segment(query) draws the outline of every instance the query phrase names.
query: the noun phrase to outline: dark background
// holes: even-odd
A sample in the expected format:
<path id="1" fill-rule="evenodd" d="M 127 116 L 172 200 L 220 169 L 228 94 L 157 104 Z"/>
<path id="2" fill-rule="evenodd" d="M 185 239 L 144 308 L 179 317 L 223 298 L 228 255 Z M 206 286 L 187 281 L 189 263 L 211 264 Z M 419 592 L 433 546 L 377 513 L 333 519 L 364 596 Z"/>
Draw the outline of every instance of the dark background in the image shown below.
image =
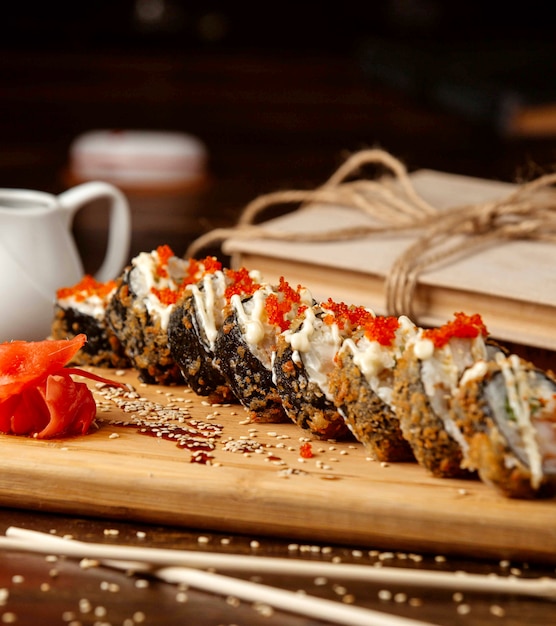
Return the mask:
<path id="1" fill-rule="evenodd" d="M 554 79 L 554 32 L 549 3 L 529 2 L 526 6 L 497 2 L 443 2 L 432 0 L 389 0 L 361 3 L 283 2 L 279 3 L 189 2 L 182 0 L 100 0 L 96 2 L 17 3 L 4 15 L 0 57 L 0 187 L 21 186 L 57 192 L 67 187 L 64 177 L 70 142 L 84 131 L 100 128 L 180 130 L 196 135 L 208 146 L 211 184 L 201 200 L 202 219 L 179 230 L 166 228 L 162 216 L 157 232 L 135 234 L 134 251 L 167 241 L 181 253 L 191 239 L 211 227 L 233 223 L 242 207 L 257 195 L 279 189 L 313 187 L 323 182 L 350 153 L 366 147 L 381 147 L 403 160 L 410 170 L 425 167 L 510 181 L 527 179 L 552 169 L 556 160 L 556 139 L 550 132 L 529 138 L 506 133 L 500 94 L 551 102 Z M 449 93 L 438 88 L 449 77 Z"/>

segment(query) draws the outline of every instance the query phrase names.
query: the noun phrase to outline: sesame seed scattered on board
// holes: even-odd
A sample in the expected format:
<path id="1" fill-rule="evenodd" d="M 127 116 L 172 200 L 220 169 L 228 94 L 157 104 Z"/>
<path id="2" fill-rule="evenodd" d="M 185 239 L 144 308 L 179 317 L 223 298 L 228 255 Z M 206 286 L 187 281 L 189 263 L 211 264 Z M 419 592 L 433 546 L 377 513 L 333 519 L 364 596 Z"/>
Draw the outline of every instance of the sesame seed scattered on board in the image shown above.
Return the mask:
<path id="1" fill-rule="evenodd" d="M 465 615 L 469 614 L 471 610 L 471 606 L 468 604 L 461 603 L 463 604 L 458 604 L 457 609 L 456 608 L 457 613 L 461 615 Z"/>
<path id="2" fill-rule="evenodd" d="M 506 614 L 505 609 L 499 605 L 492 605 L 489 607 L 489 611 L 493 616 L 500 617 L 504 617 Z"/>

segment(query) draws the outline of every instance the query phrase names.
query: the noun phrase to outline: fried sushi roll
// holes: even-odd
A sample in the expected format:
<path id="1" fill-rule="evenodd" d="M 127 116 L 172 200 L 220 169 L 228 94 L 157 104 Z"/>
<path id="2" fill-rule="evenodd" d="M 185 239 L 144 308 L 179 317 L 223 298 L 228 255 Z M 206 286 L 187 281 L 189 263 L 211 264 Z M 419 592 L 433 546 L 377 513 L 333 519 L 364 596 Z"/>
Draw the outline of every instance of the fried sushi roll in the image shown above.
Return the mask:
<path id="1" fill-rule="evenodd" d="M 290 324 L 300 306 L 307 306 L 312 303 L 312 298 L 306 289 L 299 287 L 295 291 L 282 277 L 278 286 L 262 285 L 250 296 L 232 295 L 227 310 L 227 315 L 215 341 L 215 363 L 224 375 L 235 395 L 241 403 L 249 412 L 251 421 L 270 423 L 288 421 L 273 379 L 272 372 L 272 363 L 278 335 Z"/>
<path id="2" fill-rule="evenodd" d="M 132 259 L 131 263 L 124 271 L 118 286 L 107 307 L 106 315 L 108 323 L 122 345 L 133 366 L 137 370 L 139 379 L 145 383 L 171 385 L 184 382 L 180 369 L 172 357 L 168 344 L 167 328 L 171 311 L 181 292 L 189 281 L 193 279 L 191 275 L 192 267 L 190 263 L 175 256 L 169 246 L 159 246 L 155 251 L 141 253 Z"/>
<path id="3" fill-rule="evenodd" d="M 117 287 L 116 280 L 100 282 L 90 275 L 86 275 L 75 285 L 57 290 L 54 308 L 54 315 L 51 328 L 51 338 L 56 339 L 68 339 L 84 333 L 87 337 L 87 341 L 82 348 L 73 358 L 72 363 L 79 365 L 87 365 L 112 368 L 125 368 L 130 366 L 130 362 L 124 351 L 120 342 L 108 324 L 106 318 L 106 307 Z"/>
<path id="4" fill-rule="evenodd" d="M 335 405 L 355 437 L 375 460 L 389 462 L 415 461 L 411 446 L 403 436 L 399 421 L 393 408 L 392 397 L 396 366 L 404 351 L 406 345 L 417 332 L 417 328 L 406 316 L 396 317 L 371 316 L 358 331 L 344 341 L 336 357 L 336 363 L 329 376 L 328 385 Z"/>
<path id="5" fill-rule="evenodd" d="M 360 324 L 361 320 L 373 315 L 368 309 L 333 302 L 330 298 L 326 303 L 317 304 L 302 310 L 290 329 L 279 335 L 273 366 L 273 377 L 285 410 L 291 420 L 316 437 L 322 439 L 339 439 L 347 437 L 350 433 L 349 428 L 335 404 L 329 388 L 328 376 L 335 366 L 335 357 L 345 338 Z"/>
<path id="6" fill-rule="evenodd" d="M 215 341 L 224 321 L 224 310 L 231 295 L 235 293 L 249 295 L 259 287 L 261 282 L 258 273 L 248 272 L 244 267 L 237 270 L 222 269 L 220 263 L 210 266 L 206 265 L 201 280 L 188 286 L 176 304 L 170 316 L 168 328 L 168 340 L 172 356 L 179 366 L 186 383 L 196 394 L 207 397 L 214 403 L 230 402 L 237 401 L 226 379 L 214 362 Z"/>
<path id="7" fill-rule="evenodd" d="M 455 419 L 465 438 L 463 465 L 478 472 L 480 478 L 506 496 L 516 498 L 526 498 L 552 496 L 556 490 L 556 380 L 552 375 L 539 369 L 516 355 L 507 356 L 499 352 L 493 361 L 487 362 L 482 361 L 467 370 L 463 377 L 453 404 Z"/>
<path id="8" fill-rule="evenodd" d="M 451 400 L 458 386 L 460 378 L 465 370 L 479 360 L 488 360 L 486 339 L 487 331 L 479 315 L 468 316 L 457 312 L 453 320 L 439 328 L 420 330 L 414 339 L 408 343 L 396 369 L 392 400 L 404 437 L 410 444 L 417 461 L 435 477 L 468 477 L 472 474 L 462 466 L 462 452 L 463 436 L 452 418 L 451 409 Z"/>

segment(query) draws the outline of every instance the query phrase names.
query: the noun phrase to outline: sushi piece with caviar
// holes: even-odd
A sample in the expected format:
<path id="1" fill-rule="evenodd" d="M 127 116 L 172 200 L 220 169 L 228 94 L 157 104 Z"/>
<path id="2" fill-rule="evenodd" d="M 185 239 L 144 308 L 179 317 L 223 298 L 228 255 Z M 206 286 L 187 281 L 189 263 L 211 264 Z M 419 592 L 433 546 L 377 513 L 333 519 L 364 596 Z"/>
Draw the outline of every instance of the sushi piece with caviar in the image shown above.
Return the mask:
<path id="1" fill-rule="evenodd" d="M 150 252 L 142 252 L 131 260 L 131 264 L 125 269 L 114 294 L 108 304 L 106 313 L 107 321 L 124 348 L 126 354 L 137 371 L 139 379 L 145 383 L 170 385 L 184 382 L 180 369 L 174 360 L 169 349 L 167 331 L 170 314 L 180 294 L 187 284 L 196 280 L 199 269 L 195 263 L 176 257 L 169 246 L 163 245 Z"/>
<path id="2" fill-rule="evenodd" d="M 225 310 L 226 316 L 215 342 L 215 364 L 224 375 L 235 395 L 241 403 L 249 412 L 251 421 L 266 422 L 282 422 L 288 420 L 272 377 L 272 362 L 278 335 L 288 328 L 298 309 L 312 304 L 312 298 L 309 291 L 300 286 L 294 289 L 282 277 L 277 286 L 262 284 L 249 296 L 233 293 Z"/>
<path id="3" fill-rule="evenodd" d="M 72 286 L 58 289 L 54 306 L 54 313 L 51 329 L 51 338 L 56 339 L 70 339 L 82 334 L 86 335 L 87 341 L 79 352 L 72 357 L 72 362 L 79 365 L 88 365 L 102 367 L 126 368 L 130 366 L 130 362 L 124 351 L 120 342 L 108 324 L 106 318 L 106 307 L 116 290 L 117 284 L 115 280 L 100 282 L 90 275 L 85 275 L 78 283 Z"/>
<path id="4" fill-rule="evenodd" d="M 406 316 L 370 316 L 352 336 L 345 339 L 335 358 L 335 365 L 329 376 L 328 384 L 335 405 L 355 437 L 375 460 L 387 462 L 415 461 L 411 447 L 403 435 L 392 400 L 394 380 L 398 362 L 404 352 L 406 346 L 419 330 Z"/>
<path id="5" fill-rule="evenodd" d="M 454 319 L 439 328 L 421 329 L 406 347 L 396 369 L 392 399 L 403 435 L 409 443 L 418 462 L 433 475 L 439 477 L 471 477 L 469 470 L 462 467 L 462 453 L 463 435 L 453 419 L 450 408 L 452 398 L 466 369 L 478 361 L 490 360 L 487 344 L 487 330 L 480 316 L 456 313 Z"/>
<path id="6" fill-rule="evenodd" d="M 273 377 L 284 408 L 290 419 L 304 429 L 320 439 L 334 439 L 349 436 L 349 428 L 334 402 L 333 395 L 329 387 L 329 375 L 335 366 L 336 355 L 344 340 L 370 317 L 374 317 L 373 313 L 367 309 L 335 302 L 331 298 L 326 302 L 308 307 L 301 310 L 291 327 L 279 336 L 273 364 Z"/>
<path id="7" fill-rule="evenodd" d="M 463 465 L 478 472 L 480 478 L 506 496 L 520 498 L 552 496 L 556 489 L 556 380 L 551 374 L 541 370 L 518 356 L 499 353 L 490 362 L 480 361 L 468 369 L 463 376 L 453 403 L 454 418 L 465 439 Z"/>
<path id="8" fill-rule="evenodd" d="M 180 368 L 186 384 L 197 394 L 208 398 L 213 403 L 231 402 L 237 401 L 226 379 L 214 362 L 215 341 L 224 321 L 224 309 L 233 294 L 251 295 L 260 285 L 262 280 L 257 272 L 250 272 L 243 267 L 238 270 L 222 269 L 220 262 L 204 266 L 202 278 L 197 282 L 187 286 L 170 315 L 168 327 L 168 340 L 172 356 Z"/>

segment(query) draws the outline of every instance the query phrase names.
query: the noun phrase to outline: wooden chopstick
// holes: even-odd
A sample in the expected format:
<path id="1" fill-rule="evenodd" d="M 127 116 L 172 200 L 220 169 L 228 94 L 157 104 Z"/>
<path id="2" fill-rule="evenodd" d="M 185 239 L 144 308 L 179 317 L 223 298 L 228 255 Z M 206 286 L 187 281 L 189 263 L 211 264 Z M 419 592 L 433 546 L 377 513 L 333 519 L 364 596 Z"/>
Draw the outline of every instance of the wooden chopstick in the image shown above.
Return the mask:
<path id="1" fill-rule="evenodd" d="M 109 546 L 71 540 L 40 532 L 11 527 L 6 532 L 13 537 L 0 537 L 0 547 L 49 554 L 54 551 L 58 554 L 73 557 L 99 559 L 102 564 L 126 571 L 130 570 L 130 565 L 138 565 L 141 571 L 146 571 L 162 581 L 173 584 L 183 584 L 219 595 L 230 596 L 243 600 L 268 605 L 285 612 L 297 614 L 345 626 L 436 626 L 432 623 L 403 617 L 307 595 L 300 594 L 282 589 L 183 566 L 167 566 L 157 568 L 135 559 L 131 561 L 127 558 L 132 551 L 137 555 L 148 555 L 151 551 L 159 553 L 155 560 L 159 559 L 162 553 L 169 553 L 174 551 L 124 546 Z M 258 561 L 257 557 L 246 557 L 251 558 L 255 567 Z"/>
<path id="2" fill-rule="evenodd" d="M 22 528 L 11 527 L 6 530 L 6 537 L 0 537 L 0 547 L 47 553 L 54 548 L 60 554 L 77 558 L 87 557 L 105 561 L 109 560 L 126 561 L 129 569 L 133 569 L 129 564 L 135 564 L 137 569 L 174 566 L 209 569 L 216 568 L 245 572 L 268 573 L 279 575 L 312 576 L 330 576 L 360 581 L 408 585 L 418 587 L 428 587 L 469 592 L 513 594 L 556 599 L 556 578 L 518 578 L 514 576 L 498 576 L 393 567 L 376 567 L 354 564 L 308 561 L 299 559 L 191 551 L 81 542 Z"/>

